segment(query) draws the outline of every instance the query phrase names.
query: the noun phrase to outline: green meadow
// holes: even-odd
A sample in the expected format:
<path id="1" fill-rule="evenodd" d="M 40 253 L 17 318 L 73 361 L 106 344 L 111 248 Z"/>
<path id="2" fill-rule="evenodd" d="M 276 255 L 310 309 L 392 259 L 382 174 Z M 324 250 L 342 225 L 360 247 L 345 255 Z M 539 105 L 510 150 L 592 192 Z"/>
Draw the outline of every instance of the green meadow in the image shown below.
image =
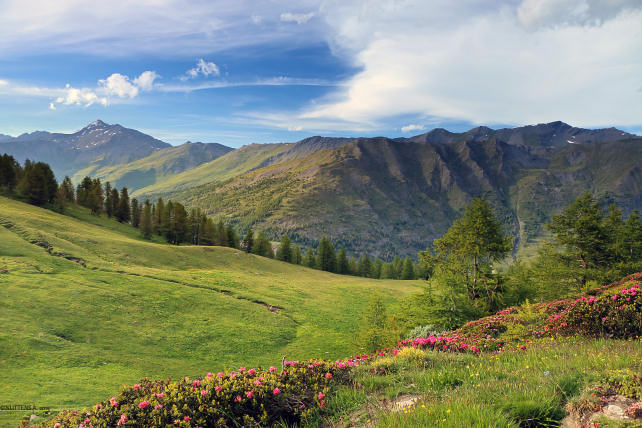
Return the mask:
<path id="1" fill-rule="evenodd" d="M 368 298 L 380 292 L 390 303 L 422 289 L 422 281 L 373 280 L 332 274 L 272 260 L 221 247 L 172 246 L 159 242 L 142 240 L 137 230 L 104 217 L 92 216 L 82 208 L 70 207 L 66 216 L 0 196 L 0 270 L 0 318 L 0 404 L 33 404 L 57 409 L 84 407 L 103 400 L 124 384 L 132 384 L 142 377 L 161 378 L 203 375 L 207 372 L 240 366 L 277 365 L 285 354 L 290 360 L 316 357 L 338 359 L 359 351 L 355 339 Z M 13 425 L 24 413 L 0 412 L 0 425 Z"/>

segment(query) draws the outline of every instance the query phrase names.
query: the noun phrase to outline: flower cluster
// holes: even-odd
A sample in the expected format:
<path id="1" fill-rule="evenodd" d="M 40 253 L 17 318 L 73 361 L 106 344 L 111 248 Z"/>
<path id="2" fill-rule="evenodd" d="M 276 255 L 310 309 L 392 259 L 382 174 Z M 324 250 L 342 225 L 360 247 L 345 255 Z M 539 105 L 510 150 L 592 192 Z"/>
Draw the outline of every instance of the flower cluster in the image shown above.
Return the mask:
<path id="1" fill-rule="evenodd" d="M 286 361 L 282 370 L 271 367 L 267 370 L 242 368 L 228 373 L 209 373 L 205 377 L 193 380 L 186 378 L 176 381 L 154 381 L 144 380 L 132 387 L 126 387 L 116 396 L 83 411 L 62 412 L 43 426 L 54 428 L 73 427 L 84 428 L 102 426 L 167 426 L 188 427 L 263 426 L 282 421 L 298 425 L 314 412 L 320 412 L 325 404 L 325 398 L 335 385 L 349 380 L 349 370 L 354 361 L 332 363 L 318 359 L 305 362 Z"/>

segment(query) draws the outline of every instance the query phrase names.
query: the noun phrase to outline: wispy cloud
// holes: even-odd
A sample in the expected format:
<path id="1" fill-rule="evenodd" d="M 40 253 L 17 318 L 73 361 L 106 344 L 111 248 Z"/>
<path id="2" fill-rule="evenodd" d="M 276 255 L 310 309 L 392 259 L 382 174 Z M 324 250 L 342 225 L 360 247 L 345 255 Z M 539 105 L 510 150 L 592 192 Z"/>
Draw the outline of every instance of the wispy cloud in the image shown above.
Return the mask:
<path id="1" fill-rule="evenodd" d="M 304 14 L 300 14 L 287 12 L 280 15 L 280 20 L 283 22 L 295 22 L 300 25 L 301 24 L 306 23 L 315 16 L 314 12 Z"/>
<path id="2" fill-rule="evenodd" d="M 410 124 L 402 127 L 401 126 L 401 130 L 404 134 L 405 133 L 413 131 L 418 131 L 426 129 L 424 125 L 412 124 Z"/>
<path id="3" fill-rule="evenodd" d="M 213 62 L 206 61 L 202 58 L 197 61 L 196 66 L 188 70 L 185 75 L 180 77 L 180 80 L 186 80 L 195 78 L 199 76 L 199 75 L 207 77 L 211 75 L 218 76 L 220 73 L 219 67 Z"/>

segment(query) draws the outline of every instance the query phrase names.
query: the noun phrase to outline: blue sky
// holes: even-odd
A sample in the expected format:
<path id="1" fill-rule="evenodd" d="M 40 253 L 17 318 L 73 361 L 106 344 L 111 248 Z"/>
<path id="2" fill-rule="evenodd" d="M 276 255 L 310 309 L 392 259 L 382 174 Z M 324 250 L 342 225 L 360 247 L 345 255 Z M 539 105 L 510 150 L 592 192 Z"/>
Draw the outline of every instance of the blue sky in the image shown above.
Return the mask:
<path id="1" fill-rule="evenodd" d="M 134 2 L 98 2 L 83 0 L 5 0 L 0 7 L 0 133 L 14 135 L 35 130 L 71 132 L 98 118 L 142 131 L 173 144 L 191 141 L 217 142 L 235 147 L 256 142 L 295 141 L 311 135 L 346 136 L 410 136 L 438 127 L 461 131 L 478 125 L 513 126 L 561 120 L 579 127 L 617 127 L 642 135 L 642 4 L 637 0 L 391 0 L 211 1 L 145 0 Z"/>

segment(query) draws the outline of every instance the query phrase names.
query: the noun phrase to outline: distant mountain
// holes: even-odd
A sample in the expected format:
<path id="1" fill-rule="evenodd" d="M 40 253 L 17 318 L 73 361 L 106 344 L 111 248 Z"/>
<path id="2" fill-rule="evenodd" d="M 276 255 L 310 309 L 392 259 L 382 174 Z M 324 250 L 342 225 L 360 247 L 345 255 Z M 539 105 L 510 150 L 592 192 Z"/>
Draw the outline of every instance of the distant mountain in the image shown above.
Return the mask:
<path id="1" fill-rule="evenodd" d="M 28 158 L 49 163 L 59 179 L 67 175 L 72 175 L 79 170 L 86 168 L 91 164 L 100 167 L 127 163 L 148 156 L 156 151 L 173 146 L 136 130 L 125 128 L 120 125 L 110 125 L 98 120 L 72 134 L 52 133 L 41 131 L 25 134 L 16 137 L 0 138 L 0 152 L 5 152 L 12 155 L 21 162 Z"/>
<path id="2" fill-rule="evenodd" d="M 243 229 L 251 225 L 275 237 L 287 232 L 294 241 L 304 245 L 315 245 L 322 235 L 327 235 L 336 243 L 354 252 L 365 252 L 387 258 L 395 254 L 414 254 L 443 234 L 473 197 L 486 196 L 523 252 L 545 234 L 543 224 L 586 189 L 595 192 L 604 205 L 615 201 L 628 213 L 635 208 L 642 208 L 642 138 L 615 129 L 591 130 L 575 128 L 560 122 L 520 128 L 495 130 L 482 127 L 458 134 L 439 129 L 408 139 L 369 138 L 341 139 L 315 137 L 292 144 L 272 147 L 276 154 L 265 157 L 271 145 L 262 145 L 260 153 L 249 145 L 201 166 L 137 191 L 137 195 L 154 199 L 160 196 L 181 201 L 190 206 L 200 206 L 213 216 L 221 217 Z M 229 165 L 244 151 L 243 168 L 231 171 Z"/>
<path id="3" fill-rule="evenodd" d="M 193 143 L 189 141 L 181 145 L 167 148 L 156 151 L 150 155 L 128 163 L 100 167 L 95 163 L 77 172 L 72 179 L 77 183 L 86 175 L 99 179 L 104 182 L 108 181 L 117 188 L 127 187 L 130 191 L 152 185 L 158 181 L 191 169 L 215 159 L 233 150 L 232 148 L 216 143 L 205 143 L 199 142 Z"/>

